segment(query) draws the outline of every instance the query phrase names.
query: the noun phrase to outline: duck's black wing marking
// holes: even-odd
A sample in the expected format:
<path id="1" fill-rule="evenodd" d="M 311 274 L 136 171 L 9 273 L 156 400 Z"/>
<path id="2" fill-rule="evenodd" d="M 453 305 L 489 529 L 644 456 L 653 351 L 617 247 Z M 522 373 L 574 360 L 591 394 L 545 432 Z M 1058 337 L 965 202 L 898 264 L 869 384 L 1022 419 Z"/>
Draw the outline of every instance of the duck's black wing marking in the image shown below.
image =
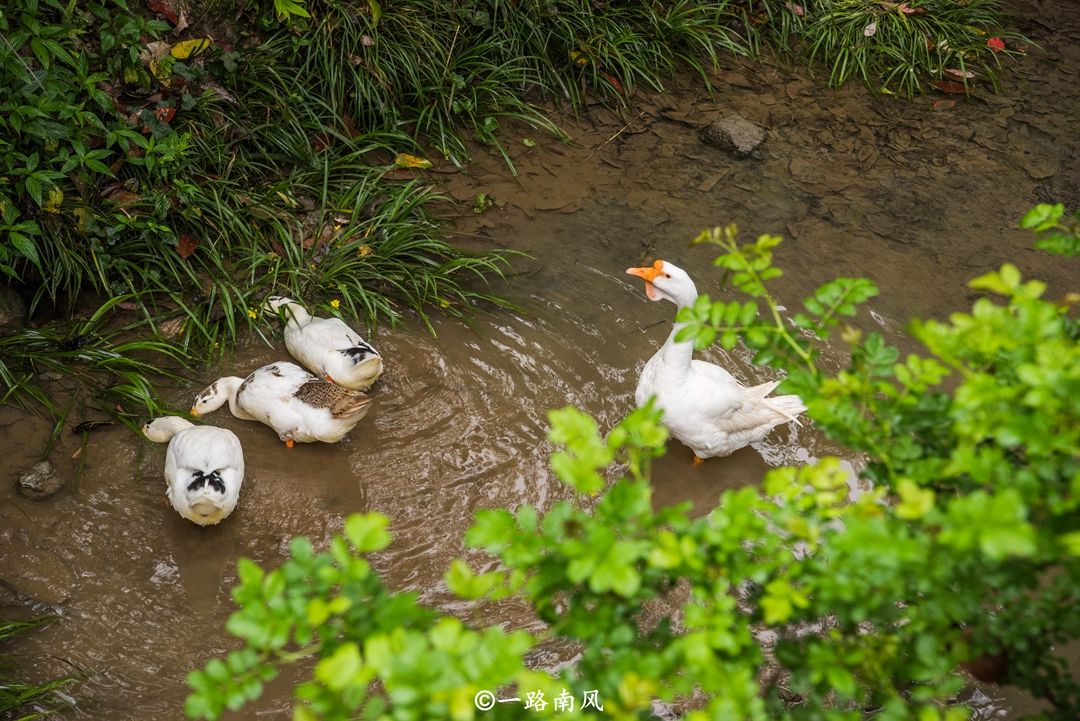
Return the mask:
<path id="1" fill-rule="evenodd" d="M 188 484 L 187 489 L 190 492 L 208 485 L 216 492 L 224 494 L 226 489 L 223 481 L 218 471 L 215 470 L 208 474 L 204 474 L 202 470 L 197 470 L 192 473 L 193 480 Z"/>

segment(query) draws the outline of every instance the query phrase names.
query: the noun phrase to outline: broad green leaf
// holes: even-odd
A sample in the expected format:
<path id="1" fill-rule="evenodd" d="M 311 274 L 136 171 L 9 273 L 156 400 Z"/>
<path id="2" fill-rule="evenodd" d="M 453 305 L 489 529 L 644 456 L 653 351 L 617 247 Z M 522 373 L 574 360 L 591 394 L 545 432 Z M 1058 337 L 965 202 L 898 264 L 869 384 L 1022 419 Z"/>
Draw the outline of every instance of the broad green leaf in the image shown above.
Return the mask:
<path id="1" fill-rule="evenodd" d="M 346 536 L 358 552 L 363 553 L 381 550 L 387 546 L 392 540 L 387 528 L 389 520 L 386 516 L 376 513 L 368 514 L 353 514 L 346 520 L 344 531 Z"/>
<path id="2" fill-rule="evenodd" d="M 916 520 L 925 516 L 933 510 L 935 495 L 932 489 L 922 489 L 909 478 L 903 478 L 898 483 L 897 490 L 900 500 L 896 507 L 897 516 L 909 520 Z"/>

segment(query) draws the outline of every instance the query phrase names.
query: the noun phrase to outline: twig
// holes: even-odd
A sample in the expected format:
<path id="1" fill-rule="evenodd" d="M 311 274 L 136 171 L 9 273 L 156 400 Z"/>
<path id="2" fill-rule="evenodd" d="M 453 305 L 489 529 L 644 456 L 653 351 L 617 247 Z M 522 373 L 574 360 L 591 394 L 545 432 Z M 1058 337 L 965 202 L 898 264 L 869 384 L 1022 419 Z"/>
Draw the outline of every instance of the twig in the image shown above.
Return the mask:
<path id="1" fill-rule="evenodd" d="M 618 131 L 595 149 L 593 151 L 586 159 L 587 160 L 591 159 L 597 153 L 620 136 L 624 132 L 629 128 L 631 123 L 628 122 Z M 640 119 L 646 113 L 643 109 L 634 120 Z"/>

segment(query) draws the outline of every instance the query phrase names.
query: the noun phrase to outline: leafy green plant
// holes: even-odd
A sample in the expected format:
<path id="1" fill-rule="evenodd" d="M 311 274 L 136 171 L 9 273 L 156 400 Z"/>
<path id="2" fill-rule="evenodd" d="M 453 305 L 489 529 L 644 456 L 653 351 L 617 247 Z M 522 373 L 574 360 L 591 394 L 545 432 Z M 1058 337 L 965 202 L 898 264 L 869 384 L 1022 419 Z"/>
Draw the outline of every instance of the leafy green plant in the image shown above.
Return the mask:
<path id="1" fill-rule="evenodd" d="M 1021 227 L 1037 233 L 1036 247 L 1056 254 L 1070 256 L 1080 255 L 1080 211 L 1075 211 L 1070 215 L 1066 215 L 1063 204 L 1039 204 L 1025 215 L 1020 222 Z"/>
<path id="2" fill-rule="evenodd" d="M 0 13 L 0 89 L 0 187 L 0 270 L 18 279 L 31 270 L 46 280 L 55 274 L 41 245 L 50 243 L 46 236 L 57 234 L 60 214 L 84 204 L 85 188 L 93 188 L 114 175 L 106 163 L 113 161 L 124 140 L 134 135 L 118 115 L 108 94 L 98 86 L 110 76 L 99 68 L 103 65 L 138 80 L 138 44 L 141 36 L 154 37 L 168 26 L 132 13 L 124 0 L 105 0 L 77 5 L 56 0 L 17 0 Z M 62 272 L 56 283 L 69 281 Z M 98 32 L 91 38 L 87 27 Z"/>
<path id="3" fill-rule="evenodd" d="M 1080 476 L 1080 327 L 1067 304 L 1044 300 L 1042 283 L 1023 280 L 1011 265 L 972 281 L 972 287 L 995 296 L 977 300 L 971 312 L 911 326 L 926 352 L 903 357 L 877 333 L 863 334 L 848 325 L 876 289 L 864 279 L 838 279 L 819 288 L 789 325 L 768 287 L 780 271 L 772 266 L 773 235 L 740 245 L 734 228 L 718 228 L 697 239 L 721 250 L 717 261 L 749 301 L 704 301 L 679 313 L 686 335 L 700 342 L 746 343 L 762 361 L 790 370 L 781 391 L 800 393 L 818 427 L 866 459 L 860 493 L 838 457 L 769 472 L 761 486 L 725 491 L 708 517 L 690 518 L 687 504 L 654 510 L 648 478 L 651 459 L 662 452 L 667 434 L 652 404 L 636 410 L 603 437 L 593 419 L 572 407 L 551 413 L 552 470 L 575 494 L 543 512 L 529 506 L 479 511 L 465 543 L 498 559 L 493 571 L 477 572 L 465 561 L 454 561 L 445 578 L 452 591 L 481 605 L 513 597 L 526 603 L 547 626 L 534 637 L 459 622 L 416 607 L 412 594 L 385 594 L 362 555 L 389 543 L 382 516 L 352 517 L 327 551 L 316 555 L 309 542 L 295 540 L 290 561 L 269 573 L 244 560 L 235 596 L 240 608 L 227 625 L 245 647 L 191 675 L 188 715 L 217 718 L 225 707 L 241 708 L 282 664 L 317 658 L 311 680 L 296 687 L 296 719 L 517 717 L 538 711 L 520 702 L 595 694 L 609 717 L 646 718 L 657 701 L 670 704 L 689 719 L 905 719 L 959 721 L 969 712 L 955 701 L 966 680 L 960 670 L 1020 686 L 1050 704 L 1044 718 L 1073 719 L 1080 710 L 1080 689 L 1052 648 L 1080 636 L 1080 617 L 1074 596 L 1080 574 L 1077 481 Z M 526 651 L 542 643 L 573 649 L 574 660 L 552 675 L 522 672 Z M 823 341 L 838 331 L 851 348 L 848 366 L 834 374 L 819 364 Z M 479 711 L 480 693 L 505 685 L 498 698 L 515 699 Z"/>

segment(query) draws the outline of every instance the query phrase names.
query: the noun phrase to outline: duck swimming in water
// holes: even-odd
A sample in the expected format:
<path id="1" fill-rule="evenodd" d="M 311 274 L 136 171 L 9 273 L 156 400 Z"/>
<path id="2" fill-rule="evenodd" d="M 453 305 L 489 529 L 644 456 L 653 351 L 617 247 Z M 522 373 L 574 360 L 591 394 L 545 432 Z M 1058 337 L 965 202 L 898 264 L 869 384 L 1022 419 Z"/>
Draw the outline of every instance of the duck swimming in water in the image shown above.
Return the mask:
<path id="1" fill-rule="evenodd" d="M 197 426 L 180 417 L 166 416 L 148 422 L 142 427 L 143 434 L 151 441 L 168 444 L 164 471 L 167 484 L 166 493 L 173 508 L 183 517 L 199 525 L 215 525 L 229 516 L 236 507 L 245 472 L 243 452 L 239 439 L 230 430 L 208 426 Z"/>
<path id="2" fill-rule="evenodd" d="M 338 317 L 324 318 L 312 316 L 302 305 L 286 297 L 270 297 L 264 305 L 266 309 L 284 314 L 286 321 L 284 337 L 286 347 L 290 354 L 311 372 L 327 380 L 350 389 L 367 390 L 381 375 L 383 368 L 382 356 L 355 331 Z"/>
<path id="3" fill-rule="evenodd" d="M 233 376 L 220 378 L 196 396 L 191 415 L 199 416 L 212 412 L 227 402 L 233 415 L 238 418 L 259 421 L 273 428 L 283 442 L 291 449 L 296 442 L 339 442 L 367 413 L 373 398 L 360 391 L 348 389 L 312 375 L 299 366 L 290 362 L 277 362 L 259 368 L 246 378 Z"/>

